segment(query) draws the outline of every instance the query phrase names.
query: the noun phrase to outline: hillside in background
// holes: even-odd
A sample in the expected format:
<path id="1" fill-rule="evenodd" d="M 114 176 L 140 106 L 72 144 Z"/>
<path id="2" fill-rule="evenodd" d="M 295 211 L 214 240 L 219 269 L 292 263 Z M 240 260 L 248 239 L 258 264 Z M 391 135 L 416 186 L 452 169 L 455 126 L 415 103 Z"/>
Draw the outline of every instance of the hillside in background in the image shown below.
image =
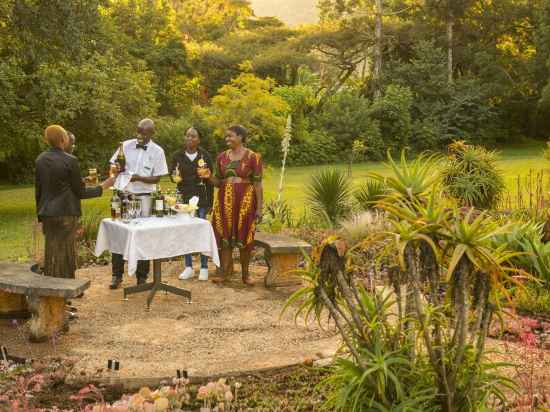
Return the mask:
<path id="1" fill-rule="evenodd" d="M 316 0 L 251 0 L 254 11 L 257 16 L 274 16 L 279 18 L 286 23 L 292 26 L 295 26 L 306 23 L 312 23 L 316 22 L 318 18 L 318 14 L 316 6 Z"/>

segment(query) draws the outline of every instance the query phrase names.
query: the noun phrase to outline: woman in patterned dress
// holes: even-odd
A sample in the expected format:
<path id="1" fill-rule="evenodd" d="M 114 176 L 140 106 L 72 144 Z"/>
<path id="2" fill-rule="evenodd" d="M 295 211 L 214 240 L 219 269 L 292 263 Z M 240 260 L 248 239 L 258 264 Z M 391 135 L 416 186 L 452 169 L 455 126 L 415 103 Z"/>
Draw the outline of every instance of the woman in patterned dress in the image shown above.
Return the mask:
<path id="1" fill-rule="evenodd" d="M 221 255 L 222 277 L 212 281 L 223 284 L 231 276 L 233 267 L 232 260 L 233 247 L 239 248 L 243 284 L 252 285 L 249 275 L 249 264 L 251 253 L 253 248 L 256 225 L 261 220 L 263 204 L 262 167 L 261 155 L 245 147 L 247 131 L 244 127 L 236 125 L 227 129 L 225 139 L 229 149 L 221 153 L 216 160 L 216 175 L 208 174 L 210 181 L 219 189 L 214 203 L 212 219 L 218 245 L 221 249 Z"/>

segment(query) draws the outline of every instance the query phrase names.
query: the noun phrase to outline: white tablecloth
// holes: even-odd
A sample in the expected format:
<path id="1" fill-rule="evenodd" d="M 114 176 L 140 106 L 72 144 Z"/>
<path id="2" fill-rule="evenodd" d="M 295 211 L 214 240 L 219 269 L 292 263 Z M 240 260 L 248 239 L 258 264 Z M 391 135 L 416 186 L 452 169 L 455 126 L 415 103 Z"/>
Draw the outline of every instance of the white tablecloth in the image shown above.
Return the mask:
<path id="1" fill-rule="evenodd" d="M 106 250 L 123 255 L 124 259 L 128 261 L 128 273 L 133 276 L 137 270 L 137 261 L 167 258 L 193 253 L 201 253 L 212 258 L 214 265 L 219 266 L 219 260 L 218 251 L 213 229 L 209 221 L 203 219 L 178 216 L 161 218 L 153 217 L 136 219 L 127 224 L 119 220 L 103 219 L 100 225 L 94 255 L 99 256 Z"/>

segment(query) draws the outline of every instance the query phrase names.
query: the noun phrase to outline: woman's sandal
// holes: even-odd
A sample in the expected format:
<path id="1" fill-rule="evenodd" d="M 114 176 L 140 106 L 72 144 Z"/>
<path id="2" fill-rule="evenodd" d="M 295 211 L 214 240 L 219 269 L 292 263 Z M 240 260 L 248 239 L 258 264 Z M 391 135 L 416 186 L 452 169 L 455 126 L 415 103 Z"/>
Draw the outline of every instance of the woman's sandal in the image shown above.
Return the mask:
<path id="1" fill-rule="evenodd" d="M 217 284 L 223 284 L 228 283 L 228 279 L 226 277 L 220 276 L 222 277 L 215 277 L 211 279 L 212 283 Z"/>

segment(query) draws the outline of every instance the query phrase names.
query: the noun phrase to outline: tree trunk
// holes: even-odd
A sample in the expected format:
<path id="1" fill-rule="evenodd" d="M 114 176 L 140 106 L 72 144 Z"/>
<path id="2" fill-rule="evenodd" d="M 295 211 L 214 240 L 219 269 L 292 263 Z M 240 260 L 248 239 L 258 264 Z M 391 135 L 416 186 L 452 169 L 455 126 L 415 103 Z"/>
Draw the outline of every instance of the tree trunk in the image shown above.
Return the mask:
<path id="1" fill-rule="evenodd" d="M 381 87 L 382 65 L 382 25 L 383 7 L 382 0 L 375 0 L 376 11 L 375 12 L 375 37 L 374 60 L 373 76 L 374 90 L 374 97 L 377 98 L 381 96 Z"/>
<path id="2" fill-rule="evenodd" d="M 449 10 L 447 18 L 447 55 L 448 83 L 451 84 L 453 83 L 453 57 L 454 35 L 454 22 L 453 17 L 451 12 Z"/>

